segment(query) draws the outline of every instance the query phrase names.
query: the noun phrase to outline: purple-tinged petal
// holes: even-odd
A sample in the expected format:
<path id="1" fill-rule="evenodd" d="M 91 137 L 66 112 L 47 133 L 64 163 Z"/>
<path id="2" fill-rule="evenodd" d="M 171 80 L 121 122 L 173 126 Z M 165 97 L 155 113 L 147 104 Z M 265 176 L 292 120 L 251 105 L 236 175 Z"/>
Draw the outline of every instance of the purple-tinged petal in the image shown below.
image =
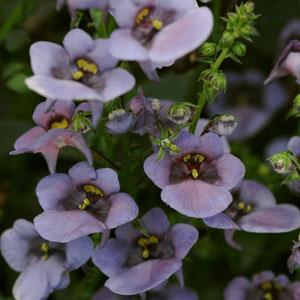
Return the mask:
<path id="1" fill-rule="evenodd" d="M 103 9 L 107 9 L 108 5 L 108 0 L 68 0 L 68 5 L 72 12 L 76 9 L 76 10 L 79 9 L 83 10 L 93 8 Z"/>
<path id="2" fill-rule="evenodd" d="M 247 298 L 248 293 L 252 291 L 254 288 L 253 284 L 246 278 L 244 277 L 237 277 L 231 281 L 227 287 L 224 292 L 224 300 L 246 300 Z M 255 300 L 259 300 L 257 299 L 252 299 Z"/>
<path id="3" fill-rule="evenodd" d="M 137 229 L 130 223 L 126 224 L 125 224 L 119 227 L 115 230 L 115 235 L 118 240 L 130 245 L 136 245 L 136 240 L 141 236 L 141 232 Z"/>
<path id="4" fill-rule="evenodd" d="M 65 174 L 54 174 L 47 176 L 41 180 L 38 184 L 36 188 L 36 194 L 38 198 L 39 202 L 41 206 L 44 210 L 59 209 L 63 209 L 62 206 L 64 200 L 70 196 L 76 193 L 76 188 L 73 182 L 69 176 Z"/>
<path id="5" fill-rule="evenodd" d="M 72 60 L 76 60 L 74 59 L 85 57 L 87 53 L 94 49 L 95 45 L 93 39 L 84 31 L 80 29 L 76 28 L 67 33 L 65 37 L 64 36 L 63 44 L 71 59 Z"/>
<path id="6" fill-rule="evenodd" d="M 94 127 L 97 127 L 99 121 L 101 117 L 103 110 L 103 103 L 99 101 L 95 100 L 90 100 L 89 102 L 92 114 L 92 123 Z"/>
<path id="7" fill-rule="evenodd" d="M 104 287 L 103 286 L 92 298 L 92 300 L 122 300 L 122 297 L 124 300 L 124 297 L 120 295 L 118 295 L 112 292 L 108 289 Z"/>
<path id="8" fill-rule="evenodd" d="M 43 96 L 47 98 L 55 99 L 60 100 L 69 100 L 69 101 L 78 99 L 93 100 L 102 100 L 102 98 L 97 92 L 85 85 L 79 82 L 68 80 L 57 79 L 45 76 L 40 75 L 36 75 L 26 79 L 25 81 L 27 85 L 30 89 Z"/>
<path id="9" fill-rule="evenodd" d="M 187 216 L 199 218 L 205 218 L 213 216 L 221 212 L 227 208 L 232 201 L 232 195 L 224 187 L 214 186 L 198 180 L 197 181 L 191 180 L 187 180 L 180 183 L 168 186 L 163 189 L 161 195 L 162 200 L 169 205 L 174 209 Z"/>
<path id="10" fill-rule="evenodd" d="M 19 276 L 16 281 L 13 288 L 13 294 L 16 299 L 28 300 L 39 299 L 46 299 L 48 295 L 59 288 L 61 284 L 61 281 L 65 279 L 65 270 L 62 262 L 58 258 L 54 256 L 50 256 L 48 260 L 32 260 L 30 264 L 26 268 Z"/>
<path id="11" fill-rule="evenodd" d="M 30 48 L 30 52 L 31 66 L 34 74 L 53 77 L 53 70 L 60 70 L 69 68 L 69 58 L 64 48 L 57 44 L 49 42 L 45 42 L 41 41 L 42 42 L 37 42 L 33 44 Z M 56 99 L 54 96 L 50 99 Z"/>
<path id="12" fill-rule="evenodd" d="M 145 160 L 144 165 L 144 170 L 146 174 L 154 183 L 156 185 L 160 188 L 163 188 L 167 186 L 170 182 L 169 177 L 170 179 L 170 173 L 172 162 L 173 162 L 170 156 L 166 155 L 163 159 L 159 160 L 157 160 L 157 153 L 154 153 Z"/>
<path id="13" fill-rule="evenodd" d="M 34 218 L 34 223 L 36 229 L 42 237 L 50 241 L 57 242 L 66 243 L 70 241 L 87 235 L 92 233 L 101 232 L 106 229 L 105 225 L 86 211 L 82 211 L 78 209 L 79 210 L 63 211 L 46 211 Z"/>
<path id="14" fill-rule="evenodd" d="M 174 248 L 175 252 L 175 257 L 179 259 L 183 259 L 188 253 L 192 247 L 197 241 L 199 236 L 198 232 L 196 228 L 190 225 L 186 224 L 175 224 L 170 230 L 168 233 L 166 238 L 170 240 Z"/>
<path id="15" fill-rule="evenodd" d="M 14 224 L 12 228 L 6 230 L 2 233 L 0 241 L 1 249 L 1 253 L 8 264 L 13 270 L 17 271 L 21 271 L 25 269 L 29 262 L 32 257 L 28 253 L 31 247 L 31 242 L 35 239 L 39 237 L 32 223 L 28 221 L 23 219 L 18 219 Z"/>
<path id="16" fill-rule="evenodd" d="M 163 296 L 165 296 L 167 300 L 198 300 L 198 296 L 196 292 L 190 289 L 185 287 L 181 287 L 176 285 L 168 285 L 162 292 Z"/>
<path id="17" fill-rule="evenodd" d="M 230 246 L 234 249 L 240 251 L 242 250 L 242 246 L 237 242 L 234 239 L 235 229 L 226 229 L 224 232 L 224 236 L 225 240 L 229 246 Z"/>
<path id="18" fill-rule="evenodd" d="M 150 60 L 160 63 L 173 60 L 181 57 L 198 48 L 209 36 L 213 27 L 213 17 L 211 11 L 206 7 L 200 7 L 192 10 L 179 20 L 165 27 L 154 37 L 149 53 Z"/>
<path id="19" fill-rule="evenodd" d="M 37 105 L 37 106 L 34 111 L 32 116 L 35 123 L 40 126 L 46 129 L 49 128 L 50 122 L 52 118 L 58 115 L 64 117 L 69 121 L 71 120 L 75 110 L 75 106 L 74 102 L 62 101 L 56 101 L 53 105 L 50 110 L 46 110 L 48 105 L 47 100 Z"/>
<path id="20" fill-rule="evenodd" d="M 99 247 L 99 246 L 95 248 L 94 253 L 92 257 L 93 262 L 105 275 L 110 276 L 117 274 L 121 271 L 128 258 L 128 250 L 127 246 L 116 239 L 109 239 L 103 247 Z"/>
<path id="21" fill-rule="evenodd" d="M 294 298 L 292 298 L 296 300 L 300 299 L 300 284 L 299 282 L 295 282 L 291 284 L 289 288 L 290 292 L 291 291 Z"/>
<path id="22" fill-rule="evenodd" d="M 254 275 L 252 279 L 252 281 L 255 286 L 259 286 L 262 283 L 266 281 L 270 281 L 274 279 L 275 276 L 273 271 L 264 271 Z"/>
<path id="23" fill-rule="evenodd" d="M 109 195 L 120 192 L 120 186 L 117 172 L 112 169 L 108 168 L 103 168 L 101 169 L 97 169 L 96 172 L 96 179 L 91 181 L 91 183 L 95 185 L 101 189 L 104 193 L 105 195 Z"/>
<path id="24" fill-rule="evenodd" d="M 110 195 L 109 201 L 111 201 L 111 207 L 110 207 L 108 215 L 105 221 L 106 226 L 111 229 L 112 229 L 129 222 L 133 220 L 137 217 L 138 213 L 138 207 L 135 202 L 128 194 L 124 193 L 118 193 L 111 196 Z"/>
<path id="25" fill-rule="evenodd" d="M 289 181 L 288 186 L 291 191 L 295 196 L 299 196 L 300 194 L 300 180 L 297 180 L 295 181 L 290 182 Z"/>
<path id="26" fill-rule="evenodd" d="M 300 156 L 300 137 L 296 136 L 295 136 L 291 138 L 288 143 L 287 147 L 289 151 L 294 152 L 292 153 L 296 156 Z"/>
<path id="27" fill-rule="evenodd" d="M 216 215 L 208 218 L 204 218 L 203 221 L 206 225 L 213 228 L 224 229 L 239 229 L 239 227 L 230 217 L 223 213 L 220 213 Z"/>
<path id="28" fill-rule="evenodd" d="M 300 228 L 300 212 L 298 208 L 292 205 L 282 204 L 251 213 L 243 217 L 239 220 L 239 224 L 242 230 L 250 232 L 267 233 L 278 233 L 291 231 Z"/>
<path id="29" fill-rule="evenodd" d="M 143 61 L 139 62 L 139 64 L 141 68 L 148 78 L 149 79 L 157 83 L 161 82 L 160 81 L 160 78 L 156 70 L 156 67 L 151 61 L 147 60 L 148 61 Z"/>
<path id="30" fill-rule="evenodd" d="M 65 267 L 69 270 L 73 270 L 77 269 L 88 261 L 91 257 L 93 253 L 93 245 L 92 240 L 88 237 L 83 237 L 78 239 L 77 239 L 70 242 L 66 244 L 66 263 Z"/>
<path id="31" fill-rule="evenodd" d="M 198 8 L 198 5 L 196 0 L 184 0 L 186 1 L 178 0 L 166 0 L 162 1 L 157 1 L 156 5 L 157 9 L 165 11 L 175 11 L 176 13 L 176 17 L 178 18 L 183 16 L 187 13 L 193 9 Z"/>
<path id="32" fill-rule="evenodd" d="M 287 150 L 287 146 L 289 139 L 289 137 L 283 136 L 284 137 L 280 137 L 273 140 L 267 145 L 264 151 L 264 157 L 267 158 L 268 158 L 280 152 L 286 151 Z"/>
<path id="33" fill-rule="evenodd" d="M 163 210 L 159 208 L 154 208 L 145 213 L 144 215 L 141 219 L 141 225 L 145 227 L 150 234 L 156 235 L 160 237 L 164 235 L 168 230 L 170 225 L 167 217 Z"/>
<path id="34" fill-rule="evenodd" d="M 110 43 L 109 47 L 111 52 L 113 56 L 121 60 L 125 60 L 144 61 L 148 60 L 148 50 L 137 41 L 132 35 L 130 29 L 116 29 L 112 34 L 110 38 Z"/>
<path id="35" fill-rule="evenodd" d="M 287 265 L 290 273 L 293 273 L 295 269 L 299 269 L 300 265 L 300 244 L 298 241 L 293 247 L 292 252 L 287 261 Z"/>
<path id="36" fill-rule="evenodd" d="M 245 173 L 245 168 L 242 162 L 236 157 L 230 154 L 224 154 L 223 156 L 215 160 L 214 160 L 212 164 L 216 167 L 219 178 L 218 179 L 214 184 L 223 186 L 224 187 L 228 189 L 231 189 L 238 184 L 239 181 L 244 177 Z"/>
<path id="37" fill-rule="evenodd" d="M 76 186 L 80 188 L 82 185 L 89 184 L 91 181 L 96 179 L 97 178 L 97 174 L 95 169 L 86 162 L 82 162 L 78 163 L 69 169 L 68 173 L 72 180 L 75 182 Z"/>
<path id="38" fill-rule="evenodd" d="M 263 93 L 262 97 L 264 105 L 264 108 L 270 113 L 274 113 L 276 112 L 286 104 L 287 104 L 287 93 L 284 87 L 279 83 L 275 82 L 270 84 L 263 89 Z"/>
<path id="39" fill-rule="evenodd" d="M 252 204 L 254 210 L 258 209 L 271 207 L 276 205 L 276 201 L 274 196 L 270 190 L 268 188 L 261 184 L 253 180 L 244 180 L 241 182 L 239 198 L 244 202 L 248 204 Z"/>
<path id="40" fill-rule="evenodd" d="M 34 142 L 38 137 L 44 133 L 45 133 L 45 131 L 42 127 L 38 126 L 37 126 L 30 129 L 17 139 L 14 145 L 14 149 L 15 147 L 16 151 L 11 151 L 10 154 L 12 155 L 19 154 L 18 151 L 19 150 L 23 148 L 28 146 Z"/>
<path id="41" fill-rule="evenodd" d="M 102 79 L 104 82 L 104 88 L 99 92 L 100 98 L 101 96 L 101 101 L 105 102 L 110 101 L 126 93 L 132 89 L 135 85 L 135 79 L 130 73 L 125 70 L 121 68 L 115 68 L 114 70 L 108 71 L 103 74 Z"/>
<path id="42" fill-rule="evenodd" d="M 157 286 L 162 283 L 178 270 L 180 269 L 182 264 L 180 260 L 174 259 L 157 259 L 153 260 L 150 260 L 142 263 L 123 271 L 123 272 L 113 275 L 105 282 L 105 286 L 115 293 L 123 295 L 132 295 L 142 293 L 148 290 Z M 131 278 L 129 283 L 128 278 Z"/>

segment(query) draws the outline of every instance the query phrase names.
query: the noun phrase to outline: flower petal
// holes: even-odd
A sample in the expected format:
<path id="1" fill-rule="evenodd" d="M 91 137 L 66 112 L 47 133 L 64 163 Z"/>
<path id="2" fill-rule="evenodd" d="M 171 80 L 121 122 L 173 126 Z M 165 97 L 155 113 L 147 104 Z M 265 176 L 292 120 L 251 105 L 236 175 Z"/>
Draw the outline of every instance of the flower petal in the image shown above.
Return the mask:
<path id="1" fill-rule="evenodd" d="M 292 152 L 293 152 L 294 155 L 299 156 L 300 156 L 300 138 L 299 136 L 295 136 L 293 137 L 289 140 L 287 148 Z"/>
<path id="2" fill-rule="evenodd" d="M 115 235 L 118 240 L 130 245 L 136 245 L 136 242 L 137 238 L 141 236 L 141 232 L 134 227 L 130 222 L 119 227 L 115 230 Z"/>
<path id="3" fill-rule="evenodd" d="M 81 188 L 82 185 L 90 183 L 91 181 L 96 179 L 97 177 L 96 170 L 86 162 L 81 162 L 79 163 L 78 163 L 69 169 L 68 173 L 71 178 L 75 183 L 78 188 Z"/>
<path id="4" fill-rule="evenodd" d="M 227 208 L 232 201 L 232 197 L 230 193 L 224 187 L 214 186 L 198 180 L 197 181 L 191 180 L 186 180 L 182 182 L 177 184 L 167 186 L 162 190 L 161 197 L 163 201 L 169 205 L 174 209 L 187 216 L 199 218 L 205 218 L 213 216 L 221 212 Z"/>
<path id="5" fill-rule="evenodd" d="M 248 295 L 254 288 L 253 284 L 246 278 L 244 277 L 237 277 L 231 281 L 227 287 L 224 292 L 224 300 L 246 300 Z M 257 299 L 256 298 L 252 300 L 258 300 L 261 298 Z"/>
<path id="6" fill-rule="evenodd" d="M 14 149 L 15 147 L 16 151 L 11 151 L 10 154 L 12 155 L 19 154 L 18 150 L 25 148 L 35 141 L 38 137 L 44 133 L 45 133 L 45 131 L 42 127 L 38 126 L 37 126 L 30 129 L 17 139 L 14 145 Z"/>
<path id="7" fill-rule="evenodd" d="M 203 221 L 206 225 L 213 228 L 224 229 L 239 229 L 239 227 L 230 217 L 223 213 L 220 213 L 216 215 L 208 218 L 204 218 Z"/>
<path id="8" fill-rule="evenodd" d="M 86 211 L 74 210 L 70 211 L 46 211 L 34 218 L 34 224 L 36 229 L 42 237 L 50 241 L 57 242 L 65 243 L 87 235 L 92 233 L 101 232 L 106 229 L 105 225 Z"/>

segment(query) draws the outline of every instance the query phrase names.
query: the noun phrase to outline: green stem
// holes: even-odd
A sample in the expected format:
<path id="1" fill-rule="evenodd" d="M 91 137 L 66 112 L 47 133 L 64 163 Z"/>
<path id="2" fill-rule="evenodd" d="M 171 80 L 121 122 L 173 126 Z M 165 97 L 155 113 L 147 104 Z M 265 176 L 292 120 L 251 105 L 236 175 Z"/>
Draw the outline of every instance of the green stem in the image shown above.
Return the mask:
<path id="1" fill-rule="evenodd" d="M 211 68 L 213 71 L 217 71 L 223 62 L 227 57 L 229 49 L 230 48 L 224 48 L 215 62 L 212 66 Z"/>

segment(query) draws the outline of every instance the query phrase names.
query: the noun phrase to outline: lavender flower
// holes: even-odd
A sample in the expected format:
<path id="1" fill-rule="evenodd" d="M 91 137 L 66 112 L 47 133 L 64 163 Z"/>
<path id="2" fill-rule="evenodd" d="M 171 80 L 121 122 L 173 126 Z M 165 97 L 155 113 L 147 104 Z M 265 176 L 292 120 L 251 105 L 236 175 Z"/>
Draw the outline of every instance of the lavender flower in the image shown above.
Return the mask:
<path id="1" fill-rule="evenodd" d="M 299 269 L 300 267 L 300 235 L 298 238 L 298 241 L 294 242 L 294 244 L 292 248 L 292 252 L 287 261 L 287 265 L 290 272 L 291 273 L 293 273 L 295 269 Z"/>
<path id="2" fill-rule="evenodd" d="M 267 125 L 272 117 L 284 106 L 287 96 L 285 89 L 278 83 L 274 83 L 266 87 L 263 87 L 263 75 L 256 71 L 250 71 L 240 74 L 233 72 L 228 72 L 226 76 L 228 83 L 228 89 L 226 94 L 220 94 L 215 102 L 208 106 L 208 111 L 211 116 L 230 112 L 235 116 L 238 122 L 236 129 L 228 138 L 231 140 L 243 140 L 253 136 Z"/>
<path id="3" fill-rule="evenodd" d="M 84 237 L 65 244 L 54 243 L 47 241 L 39 236 L 32 223 L 23 219 L 16 220 L 11 229 L 7 229 L 1 236 L 1 252 L 8 265 L 14 270 L 21 273 L 17 279 L 13 288 L 13 295 L 16 300 L 42 300 L 47 298 L 50 293 L 57 290 L 63 289 L 68 285 L 70 280 L 68 272 L 78 268 L 86 262 L 91 257 L 93 249 L 92 241 L 88 237 Z"/>
<path id="4" fill-rule="evenodd" d="M 116 68 L 117 59 L 113 58 L 108 51 L 109 40 L 105 39 L 99 39 L 93 40 L 87 33 L 80 29 L 72 29 L 65 37 L 63 43 L 64 47 L 50 42 L 37 42 L 32 45 L 30 49 L 31 64 L 34 75 L 26 80 L 28 87 L 39 94 L 51 99 L 64 100 L 98 100 L 104 102 L 110 101 L 134 88 L 135 81 L 132 75 L 122 68 Z"/>
<path id="5" fill-rule="evenodd" d="M 223 142 L 220 137 L 212 133 L 208 133 L 203 135 L 199 138 L 185 131 L 184 130 L 174 143 L 181 151 L 179 154 L 168 154 L 158 162 L 156 153 L 147 158 L 144 164 L 144 169 L 146 174 L 156 185 L 162 189 L 161 197 L 163 201 L 182 214 L 192 217 L 203 218 L 212 216 L 226 209 L 233 199 L 229 191 L 243 178 L 245 171 L 244 166 L 238 158 L 230 154 L 224 152 Z"/>
<path id="6" fill-rule="evenodd" d="M 297 207 L 289 204 L 283 204 L 277 205 L 274 197 L 270 190 L 261 184 L 251 180 L 243 180 L 239 185 L 232 190 L 233 198 L 234 199 L 232 203 L 224 212 L 209 218 L 204 219 L 205 224 L 214 228 L 226 229 L 228 241 L 234 248 L 241 248 L 234 241 L 230 239 L 230 231 L 233 235 L 233 230 L 241 230 L 249 232 L 264 233 L 278 233 L 291 231 L 300 228 L 300 212 Z"/>
<path id="7" fill-rule="evenodd" d="M 57 0 L 57 9 L 61 9 L 66 3 L 68 6 L 69 11 L 72 17 L 74 15 L 76 11 L 77 10 L 84 10 L 93 8 L 106 10 L 107 8 L 108 10 L 108 0 Z"/>
<path id="8" fill-rule="evenodd" d="M 13 155 L 27 153 L 27 152 L 40 153 L 43 155 L 47 162 L 50 173 L 55 173 L 56 165 L 60 149 L 66 146 L 74 147 L 80 150 L 86 157 L 89 163 L 92 164 L 93 160 L 91 152 L 81 134 L 72 130 L 72 119 L 77 112 L 84 108 L 87 104 L 82 104 L 76 110 L 74 102 L 56 101 L 50 110 L 46 110 L 47 103 L 46 101 L 39 104 L 36 108 L 33 114 L 33 119 L 37 126 L 30 129 L 17 139 L 14 145 L 15 150 L 9 153 Z"/>
<path id="9" fill-rule="evenodd" d="M 185 224 L 177 224 L 170 227 L 167 217 L 161 209 L 157 208 L 153 208 L 142 217 L 140 222 L 142 227 L 139 231 L 130 224 L 126 224 L 116 229 L 115 233 L 116 238 L 108 240 L 104 247 L 96 247 L 93 257 L 93 261 L 100 270 L 110 278 L 104 283 L 112 292 L 123 295 L 130 295 L 142 293 L 160 285 L 181 268 L 182 264 L 181 260 L 185 257 L 190 249 L 198 239 L 198 232 L 193 226 Z"/>
<path id="10" fill-rule="evenodd" d="M 300 57 L 299 53 L 300 51 L 300 42 L 297 40 L 293 40 L 288 43 L 288 44 L 279 57 L 275 65 L 267 79 L 266 79 L 264 83 L 267 84 L 274 80 L 275 80 L 281 77 L 289 75 L 293 75 L 296 79 L 296 81 L 299 85 L 300 81 L 300 67 L 299 69 Z"/>
<path id="11" fill-rule="evenodd" d="M 115 18 L 120 28 L 114 31 L 111 37 L 110 44 L 110 48 L 112 55 L 122 60 L 129 60 L 138 61 L 146 74 L 152 79 L 157 79 L 156 68 L 172 65 L 175 60 L 191 52 L 197 48 L 207 39 L 211 32 L 213 25 L 213 19 L 211 11 L 206 7 L 199 8 L 195 0 L 176 1 L 172 0 L 140 0 L 136 1 L 126 0 L 110 0 L 110 12 Z"/>
<path id="12" fill-rule="evenodd" d="M 284 26 L 279 35 L 278 42 L 280 50 L 281 49 L 283 49 L 291 40 L 298 39 L 300 38 L 300 20 L 298 19 L 292 19 Z"/>
<path id="13" fill-rule="evenodd" d="M 285 275 L 280 275 L 276 277 L 272 271 L 265 271 L 258 274 L 254 275 L 251 281 L 244 277 L 237 277 L 231 281 L 227 287 L 224 292 L 224 299 L 227 300 L 276 300 L 300 300 L 300 282 L 290 283 L 288 279 Z"/>
<path id="14" fill-rule="evenodd" d="M 36 217 L 34 220 L 35 227 L 41 236 L 51 241 L 60 242 L 67 242 L 92 233 L 103 232 L 131 221 L 136 218 L 138 212 L 138 208 L 134 201 L 128 194 L 119 192 L 120 188 L 117 174 L 113 169 L 105 168 L 96 170 L 83 161 L 75 165 L 70 169 L 68 174 L 56 174 L 50 175 L 42 179 L 37 186 L 36 193 L 44 212 Z"/>

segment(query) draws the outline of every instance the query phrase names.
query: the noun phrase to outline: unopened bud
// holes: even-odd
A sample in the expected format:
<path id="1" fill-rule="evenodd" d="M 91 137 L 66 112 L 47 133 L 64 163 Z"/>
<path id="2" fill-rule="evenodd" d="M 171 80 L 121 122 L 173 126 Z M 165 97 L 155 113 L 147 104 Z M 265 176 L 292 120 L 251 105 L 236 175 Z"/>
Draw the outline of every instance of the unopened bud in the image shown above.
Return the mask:
<path id="1" fill-rule="evenodd" d="M 125 114 L 127 112 L 123 109 L 119 109 L 115 110 L 109 113 L 108 118 L 111 121 L 116 118 L 121 116 Z"/>
<path id="2" fill-rule="evenodd" d="M 73 116 L 72 121 L 72 126 L 74 130 L 75 131 L 83 133 L 87 133 L 93 127 L 92 124 L 90 117 L 89 119 L 90 114 L 89 112 L 79 111 Z"/>
<path id="3" fill-rule="evenodd" d="M 183 125 L 190 121 L 192 114 L 191 108 L 185 104 L 179 103 L 174 103 L 170 108 L 168 112 L 167 118 L 176 124 L 181 125 Z"/>
<path id="4" fill-rule="evenodd" d="M 296 168 L 292 158 L 293 156 L 290 152 L 286 151 L 285 152 L 281 152 L 274 155 L 270 158 L 268 160 L 274 171 L 280 174 L 288 174 L 295 170 Z"/>
<path id="5" fill-rule="evenodd" d="M 206 131 L 212 132 L 221 136 L 227 136 L 233 133 L 233 132 L 236 128 L 238 123 L 236 117 L 230 113 L 226 113 L 228 114 L 218 115 L 214 116 L 205 127 L 205 131 L 208 132 Z"/>
<path id="6" fill-rule="evenodd" d="M 216 53 L 217 47 L 217 45 L 215 43 L 207 42 L 203 44 L 200 50 L 201 54 L 204 56 L 212 56 Z"/>
<path id="7" fill-rule="evenodd" d="M 243 43 L 239 42 L 237 42 L 233 45 L 232 49 L 233 53 L 238 56 L 242 57 L 245 56 L 246 52 L 246 47 Z"/>

